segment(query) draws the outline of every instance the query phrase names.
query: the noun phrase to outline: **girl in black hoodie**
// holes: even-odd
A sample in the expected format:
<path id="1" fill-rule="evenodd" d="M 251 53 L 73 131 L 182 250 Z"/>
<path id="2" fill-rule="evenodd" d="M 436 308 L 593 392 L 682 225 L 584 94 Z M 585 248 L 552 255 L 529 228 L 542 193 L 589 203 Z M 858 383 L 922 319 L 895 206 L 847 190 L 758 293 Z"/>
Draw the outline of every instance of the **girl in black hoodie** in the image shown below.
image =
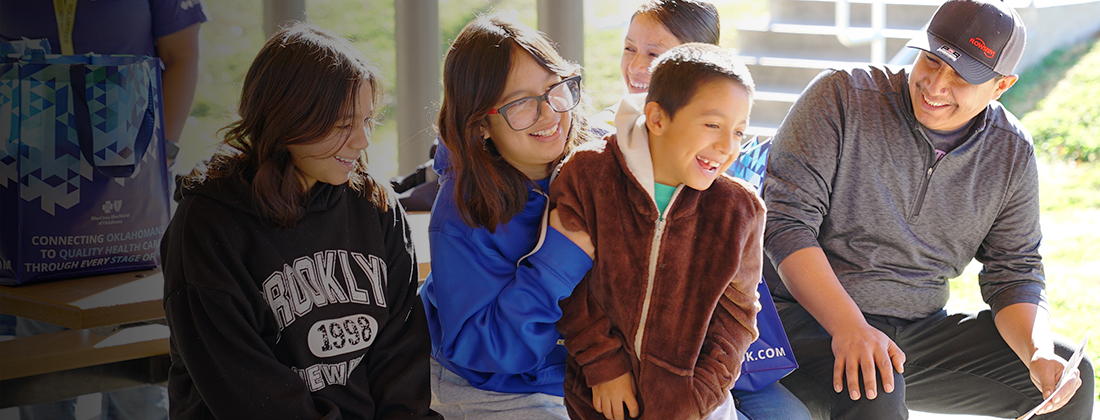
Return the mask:
<path id="1" fill-rule="evenodd" d="M 175 198 L 180 203 L 161 245 L 165 284 L 164 307 L 171 330 L 170 413 L 174 419 L 210 418 L 305 419 L 387 419 L 440 418 L 429 409 L 428 364 L 429 339 L 423 308 L 417 293 L 416 261 L 405 217 L 392 192 L 366 174 L 366 149 L 382 96 L 378 72 L 347 41 L 328 31 L 298 24 L 274 35 L 260 51 L 245 77 L 238 120 L 228 127 L 223 147 L 203 166 L 181 180 Z"/>

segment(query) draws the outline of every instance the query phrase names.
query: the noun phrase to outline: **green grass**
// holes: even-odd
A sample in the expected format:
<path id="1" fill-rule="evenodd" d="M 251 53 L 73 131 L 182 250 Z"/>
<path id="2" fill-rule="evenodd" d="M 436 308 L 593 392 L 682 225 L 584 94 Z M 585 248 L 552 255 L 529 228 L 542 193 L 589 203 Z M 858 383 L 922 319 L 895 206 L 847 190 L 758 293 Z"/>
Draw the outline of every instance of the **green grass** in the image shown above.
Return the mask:
<path id="1" fill-rule="evenodd" d="M 1022 116 L 1032 111 L 1035 107 L 1064 77 L 1069 70 L 1087 53 L 1094 43 L 1083 42 L 1064 48 L 1058 49 L 1047 56 L 1037 65 L 1020 74 L 1020 79 L 1012 88 L 1003 94 L 1000 100 L 1008 109 L 1018 116 Z"/>
<path id="2" fill-rule="evenodd" d="M 1100 45 L 1095 38 L 1049 54 L 1039 66 L 1022 74 L 1019 90 L 1015 87 L 1006 92 L 1003 99 L 1006 106 L 1018 115 L 1027 114 L 1020 118 L 1034 136 L 1036 149 L 1061 159 L 1083 162 L 1100 160 L 1100 125 L 1096 124 L 1100 117 L 1100 71 L 1095 70 L 1100 64 Z"/>

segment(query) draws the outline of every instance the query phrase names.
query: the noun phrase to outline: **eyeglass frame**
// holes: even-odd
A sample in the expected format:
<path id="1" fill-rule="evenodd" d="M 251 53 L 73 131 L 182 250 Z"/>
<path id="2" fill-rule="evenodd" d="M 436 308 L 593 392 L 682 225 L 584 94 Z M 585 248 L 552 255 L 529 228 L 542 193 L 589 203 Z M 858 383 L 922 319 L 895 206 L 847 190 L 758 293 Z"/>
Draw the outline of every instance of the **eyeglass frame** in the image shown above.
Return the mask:
<path id="1" fill-rule="evenodd" d="M 576 81 L 578 94 L 576 96 L 575 103 L 567 109 L 558 111 L 551 105 L 551 109 L 558 113 L 562 113 L 570 111 L 579 105 L 581 97 L 580 90 L 581 75 L 576 75 L 564 79 L 550 86 L 543 94 L 539 95 L 520 98 L 510 102 L 498 108 L 490 109 L 488 115 L 500 115 L 505 121 L 508 126 L 514 131 L 523 131 L 535 125 L 541 116 L 542 103 L 545 102 L 549 103 L 549 95 L 555 88 L 572 81 Z M 509 108 L 518 104 L 523 101 L 533 99 L 537 101 L 535 118 L 530 125 L 518 129 L 513 126 L 506 114 Z"/>

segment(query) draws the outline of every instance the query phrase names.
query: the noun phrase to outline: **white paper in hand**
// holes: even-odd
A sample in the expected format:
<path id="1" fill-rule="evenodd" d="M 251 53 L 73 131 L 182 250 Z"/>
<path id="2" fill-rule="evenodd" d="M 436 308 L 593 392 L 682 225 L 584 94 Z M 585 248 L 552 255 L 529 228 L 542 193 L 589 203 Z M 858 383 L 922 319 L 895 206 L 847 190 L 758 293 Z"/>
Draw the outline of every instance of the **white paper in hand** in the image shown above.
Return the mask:
<path id="1" fill-rule="evenodd" d="M 1069 381 L 1071 372 L 1076 369 L 1083 357 L 1090 333 L 1087 331 L 1084 337 L 1064 368 L 1059 381 L 1053 393 L 1038 405 L 1015 420 L 1027 420 L 1034 416 L 1040 409 L 1048 404 Z"/>

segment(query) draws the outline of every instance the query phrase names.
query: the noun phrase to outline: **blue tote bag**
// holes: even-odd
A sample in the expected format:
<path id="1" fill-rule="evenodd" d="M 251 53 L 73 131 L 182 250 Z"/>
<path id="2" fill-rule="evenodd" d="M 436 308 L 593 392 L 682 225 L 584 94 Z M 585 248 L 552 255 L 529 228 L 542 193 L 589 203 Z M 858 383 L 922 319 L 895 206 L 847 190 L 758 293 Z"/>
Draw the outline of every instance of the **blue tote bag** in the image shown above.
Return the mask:
<path id="1" fill-rule="evenodd" d="M 757 317 L 757 323 L 760 334 L 759 338 L 750 345 L 742 365 L 741 375 L 735 383 L 734 389 L 745 391 L 756 391 L 778 381 L 798 367 L 797 363 L 766 283 L 762 277 L 758 285 L 761 309 Z M 767 156 L 771 145 L 770 140 L 759 141 L 759 136 L 742 147 L 739 159 L 727 170 L 727 174 L 747 181 L 759 190 L 762 185 L 765 174 Z"/>
<path id="2" fill-rule="evenodd" d="M 159 261 L 159 240 L 169 220 L 167 167 L 165 157 L 159 59 L 148 57 L 84 55 L 80 56 L 49 55 L 48 50 L 4 43 L 0 65 L 0 221 L 0 285 L 22 284 L 50 279 L 99 274 L 156 267 Z"/>

